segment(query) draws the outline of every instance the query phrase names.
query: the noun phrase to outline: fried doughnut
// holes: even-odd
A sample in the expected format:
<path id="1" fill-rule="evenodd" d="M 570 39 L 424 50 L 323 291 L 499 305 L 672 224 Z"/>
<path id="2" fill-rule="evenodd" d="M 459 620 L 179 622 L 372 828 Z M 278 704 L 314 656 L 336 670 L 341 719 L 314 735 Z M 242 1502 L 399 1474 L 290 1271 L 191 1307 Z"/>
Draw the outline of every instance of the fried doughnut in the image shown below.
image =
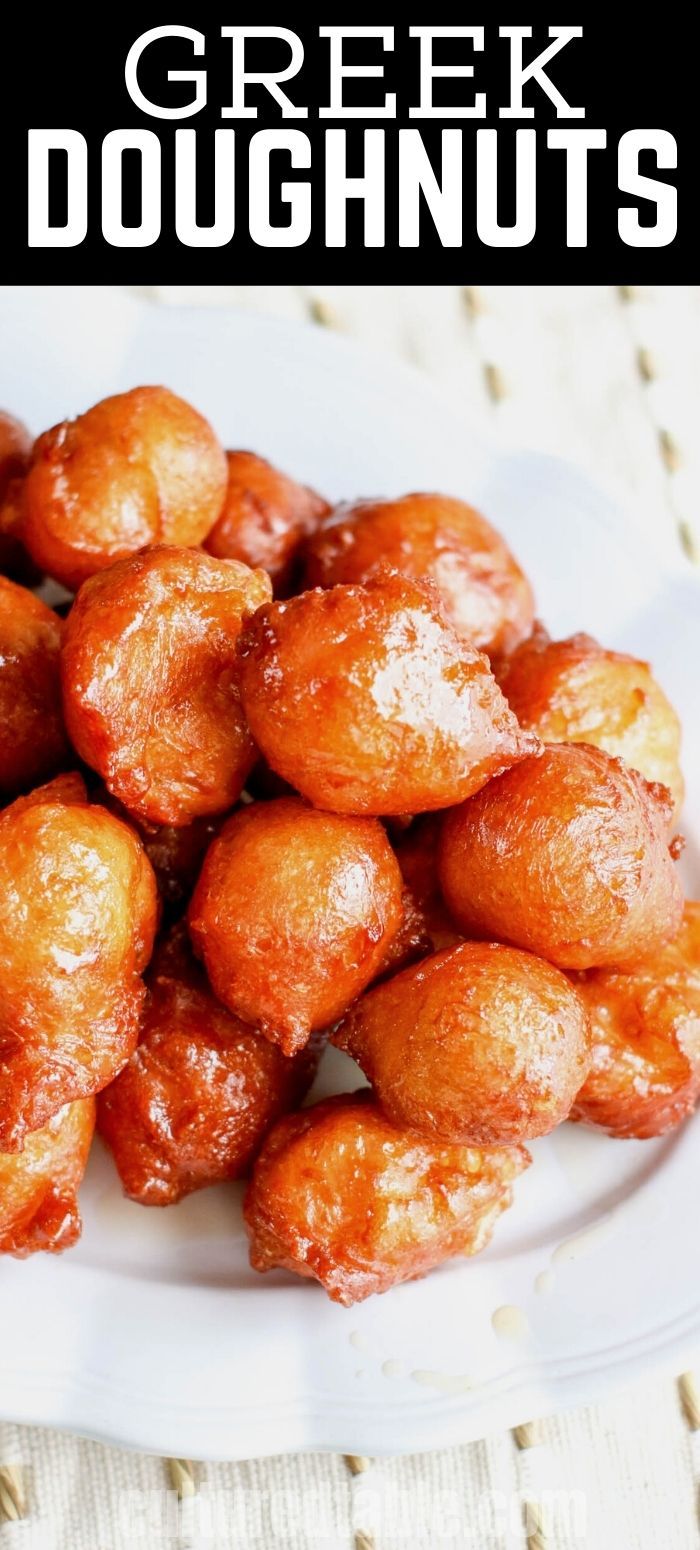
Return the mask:
<path id="1" fill-rule="evenodd" d="M 0 1011 L 0 1151 L 20 1151 L 27 1132 L 41 1128 L 65 1103 L 94 1094 L 117 1074 L 135 1047 L 144 988 L 140 975 L 151 954 L 158 903 L 154 876 L 144 850 L 133 831 L 102 808 L 87 805 L 84 784 L 78 775 L 64 776 L 20 799 L 0 813 L 0 979 L 3 989 Z"/>
<path id="2" fill-rule="evenodd" d="M 73 591 L 87 578 L 147 545 L 159 542 L 195 547 L 205 539 L 220 513 L 226 490 L 227 470 L 225 454 L 209 424 L 196 410 L 163 387 L 141 387 L 103 400 L 73 421 L 65 421 L 45 432 L 35 443 L 23 493 L 21 537 L 38 566 Z"/>
<path id="3" fill-rule="evenodd" d="M 539 958 L 498 944 L 463 942 L 421 961 L 368 992 L 357 1002 L 332 1036 L 332 1042 L 356 1059 L 372 1084 L 383 1111 L 394 1122 L 443 1141 L 476 1146 L 512 1145 L 547 1133 L 566 1118 L 590 1066 L 588 1020 L 583 1003 L 564 974 Z"/>
<path id="4" fill-rule="evenodd" d="M 10 483 L 15 478 L 24 475 L 32 447 L 32 438 L 26 427 L 17 419 L 5 411 L 0 410 L 0 503 L 2 503 Z"/>
<path id="5" fill-rule="evenodd" d="M 600 747 L 640 771 L 647 780 L 664 784 L 671 790 L 676 818 L 683 803 L 684 783 L 680 765 L 681 726 L 677 715 L 646 662 L 601 647 L 592 637 L 582 633 L 554 642 L 539 624 L 531 637 L 494 670 L 504 694 L 522 726 L 537 733 L 546 742 L 582 742 Z"/>
<path id="6" fill-rule="evenodd" d="M 207 849 L 220 827 L 219 818 L 199 818 L 184 827 L 151 824 L 136 818 L 99 782 L 94 799 L 123 821 L 132 825 L 140 838 L 153 869 L 164 906 L 178 907 L 190 898 Z"/>
<path id="7" fill-rule="evenodd" d="M 196 951 L 202 957 L 215 993 L 236 1015 L 256 1026 L 289 1056 L 304 1046 L 311 1032 L 331 1024 L 377 973 L 403 918 L 401 873 L 382 825 L 374 820 L 315 811 L 298 798 L 282 798 L 245 807 L 228 820 L 208 851 L 189 909 L 190 928 Z"/>
<path id="8" fill-rule="evenodd" d="M 693 1111 L 700 1095 L 700 902 L 687 902 L 679 935 L 628 975 L 609 970 L 593 970 L 577 979 L 577 988 L 588 1008 L 592 1031 L 592 1066 L 570 1116 L 618 1137 L 646 1138 L 666 1133 Z"/>
<path id="9" fill-rule="evenodd" d="M 214 997 L 188 946 L 185 926 L 180 924 L 165 938 L 147 978 L 149 991 L 137 1048 L 116 1080 L 99 1096 L 98 1127 L 111 1148 L 126 1195 L 145 1205 L 168 1206 L 194 1190 L 243 1174 L 272 1124 L 288 1109 L 299 1104 L 314 1077 L 318 1045 L 308 1045 L 301 1055 L 289 1060 L 264 1037 L 226 1010 Z"/>
<path id="10" fill-rule="evenodd" d="M 257 755 L 241 710 L 236 675 L 235 641 L 245 614 L 271 597 L 267 574 L 183 548 L 155 546 L 116 564 L 83 585 L 68 618 L 62 660 L 63 701 L 66 724 L 74 747 L 126 808 L 144 822 L 180 827 L 199 817 L 223 812 L 235 803 Z"/>
<path id="11" fill-rule="evenodd" d="M 254 568 L 264 568 L 270 576 L 276 595 L 285 595 L 292 584 L 297 554 L 302 540 L 310 535 L 331 509 L 327 502 L 313 490 L 297 483 L 261 457 L 249 451 L 230 451 L 226 454 L 228 466 L 228 484 L 222 511 L 205 542 L 205 547 L 214 557 L 235 559 Z"/>
<path id="12" fill-rule="evenodd" d="M 265 801 L 289 795 L 296 795 L 294 789 L 271 769 L 267 761 L 260 757 L 246 781 L 246 793 L 253 799 L 257 801 Z"/>
<path id="13" fill-rule="evenodd" d="M 62 719 L 59 664 L 63 624 L 56 614 L 28 590 L 0 575 L 0 799 L 11 797 L 52 775 L 67 758 L 68 748 Z"/>
<path id="14" fill-rule="evenodd" d="M 538 954 L 565 969 L 584 969 L 597 966 L 633 967 L 678 931 L 684 903 L 667 838 L 671 802 L 666 788 L 648 784 L 643 777 L 603 751 L 585 744 L 552 744 L 538 760 L 528 760 L 491 783 L 483 792 L 445 816 L 440 845 L 439 874 L 448 909 L 465 934 L 499 939 Z"/>
<path id="15" fill-rule="evenodd" d="M 176 828 L 167 825 L 157 826 L 138 822 L 136 827 L 154 871 L 163 902 L 169 905 L 180 905 L 190 897 L 207 850 L 219 827 L 217 819 L 198 818 L 185 827 Z"/>
<path id="16" fill-rule="evenodd" d="M 95 1102 L 91 1097 L 63 1106 L 45 1125 L 28 1136 L 21 1154 L 0 1154 L 0 1252 L 22 1257 L 41 1250 L 57 1253 L 73 1245 L 80 1236 L 81 1224 L 77 1194 L 86 1166 L 95 1124 Z"/>
<path id="17" fill-rule="evenodd" d="M 29 557 L 19 536 L 21 523 L 21 492 L 32 446 L 32 438 L 24 425 L 6 412 L 0 410 L 0 573 L 27 585 L 36 584 L 40 574 Z"/>
<path id="18" fill-rule="evenodd" d="M 534 602 L 530 584 L 499 533 L 474 508 L 459 500 L 436 494 L 411 494 L 395 500 L 361 501 L 339 507 L 305 546 L 307 587 L 365 583 L 390 568 L 410 578 L 434 582 L 447 617 L 459 635 L 488 654 L 510 651 L 529 634 L 533 624 Z"/>
<path id="19" fill-rule="evenodd" d="M 454 945 L 462 939 L 450 917 L 441 892 L 437 868 L 437 856 L 441 817 L 437 814 L 428 814 L 415 820 L 394 840 L 393 847 L 402 875 L 404 886 L 403 902 L 405 919 L 389 949 L 382 973 L 393 972 L 446 947 Z"/>
<path id="20" fill-rule="evenodd" d="M 386 815 L 443 808 L 474 793 L 493 775 L 538 749 L 538 740 L 520 730 L 490 672 L 487 659 L 459 638 L 443 617 L 434 591 L 428 585 L 392 575 L 366 585 L 318 589 L 259 609 L 240 636 L 241 693 L 251 732 L 272 768 L 318 807 L 340 812 Z"/>
<path id="21" fill-rule="evenodd" d="M 486 1152 L 429 1140 L 397 1127 L 383 1115 L 368 1091 L 334 1097 L 281 1120 L 271 1132 L 255 1165 L 244 1206 L 252 1267 L 260 1272 L 279 1267 L 319 1281 L 332 1300 L 347 1306 L 409 1279 L 420 1277 L 454 1255 L 474 1255 L 488 1244 L 498 1215 L 512 1203 L 512 1181 L 530 1163 L 528 1153 L 521 1147 Z"/>

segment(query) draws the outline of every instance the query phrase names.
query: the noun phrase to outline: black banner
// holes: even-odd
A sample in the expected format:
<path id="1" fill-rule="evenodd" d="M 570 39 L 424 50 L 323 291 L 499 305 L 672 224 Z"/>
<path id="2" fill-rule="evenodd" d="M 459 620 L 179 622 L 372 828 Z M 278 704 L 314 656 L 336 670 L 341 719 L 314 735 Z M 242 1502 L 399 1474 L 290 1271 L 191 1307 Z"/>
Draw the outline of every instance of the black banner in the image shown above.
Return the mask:
<path id="1" fill-rule="evenodd" d="M 131 18 L 114 9 L 89 24 L 60 11 L 2 22 L 4 222 L 0 276 L 4 282 L 287 282 L 307 278 L 313 266 L 326 282 L 545 282 L 693 280 L 695 194 L 689 191 L 696 152 L 687 126 L 694 52 L 684 21 L 649 23 L 625 9 L 623 22 L 580 16 L 578 26 L 482 21 L 438 24 L 427 10 L 396 22 L 386 12 L 366 24 L 306 23 L 290 15 L 250 23 L 222 7 L 215 22 L 181 6 L 174 26 L 163 12 Z"/>

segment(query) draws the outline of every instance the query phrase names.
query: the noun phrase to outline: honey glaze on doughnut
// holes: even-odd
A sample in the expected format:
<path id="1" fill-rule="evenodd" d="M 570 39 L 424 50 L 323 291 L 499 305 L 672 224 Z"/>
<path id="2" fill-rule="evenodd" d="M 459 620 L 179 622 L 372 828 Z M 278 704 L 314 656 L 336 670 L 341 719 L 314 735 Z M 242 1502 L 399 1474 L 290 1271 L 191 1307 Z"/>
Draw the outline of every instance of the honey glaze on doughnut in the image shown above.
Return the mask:
<path id="1" fill-rule="evenodd" d="M 668 842 L 671 801 L 667 788 L 650 784 L 621 761 L 590 745 L 548 744 L 540 759 L 521 762 L 446 816 L 441 834 L 439 872 L 447 906 L 464 934 L 497 939 L 528 950 L 567 970 L 607 965 L 630 969 L 679 930 L 684 901 Z"/>
<path id="2" fill-rule="evenodd" d="M 20 1151 L 28 1132 L 42 1127 L 64 1104 L 92 1095 L 116 1075 L 135 1046 L 144 988 L 141 973 L 150 958 L 158 913 L 155 878 L 142 845 L 133 831 L 102 808 L 88 804 L 82 778 L 68 774 L 16 801 L 0 814 L 0 978 L 3 988 L 0 1017 L 0 1151 Z"/>
<path id="3" fill-rule="evenodd" d="M 362 586 L 342 586 L 305 592 L 285 603 L 273 603 L 258 610 L 242 632 L 239 642 L 241 698 L 252 734 L 271 767 L 316 806 L 340 812 L 385 815 L 422 812 L 448 806 L 478 791 L 490 777 L 540 749 L 535 736 L 521 731 L 492 675 L 486 658 L 458 637 L 445 618 L 432 587 L 392 574 Z"/>

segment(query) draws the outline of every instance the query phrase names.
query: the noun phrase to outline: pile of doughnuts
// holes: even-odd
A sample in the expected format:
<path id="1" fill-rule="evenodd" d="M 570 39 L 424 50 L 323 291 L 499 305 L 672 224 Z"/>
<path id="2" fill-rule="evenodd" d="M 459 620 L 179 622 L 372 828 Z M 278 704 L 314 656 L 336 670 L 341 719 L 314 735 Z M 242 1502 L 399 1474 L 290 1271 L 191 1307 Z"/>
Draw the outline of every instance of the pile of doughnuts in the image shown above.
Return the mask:
<path id="1" fill-rule="evenodd" d="M 621 1137 L 656 1137 L 688 1117 L 700 1094 L 700 903 L 685 902 L 677 872 L 682 794 L 679 719 L 647 665 L 580 634 L 554 641 L 536 620 L 532 587 L 501 536 L 463 500 L 428 493 L 335 506 L 249 451 L 225 452 L 205 418 L 166 388 L 140 387 L 107 399 L 34 440 L 11 415 L 0 416 L 0 1251 L 19 1255 L 67 1248 L 81 1232 L 77 1197 L 95 1126 L 111 1151 L 126 1195 L 144 1205 L 165 1206 L 204 1186 L 248 1176 L 244 1207 L 252 1265 L 313 1278 L 345 1305 L 484 1247 L 529 1157 L 525 1144 L 570 1119 Z M 358 1091 L 305 1104 L 328 1039 L 358 1063 Z M 66 591 L 54 609 L 45 603 L 47 577 Z"/>

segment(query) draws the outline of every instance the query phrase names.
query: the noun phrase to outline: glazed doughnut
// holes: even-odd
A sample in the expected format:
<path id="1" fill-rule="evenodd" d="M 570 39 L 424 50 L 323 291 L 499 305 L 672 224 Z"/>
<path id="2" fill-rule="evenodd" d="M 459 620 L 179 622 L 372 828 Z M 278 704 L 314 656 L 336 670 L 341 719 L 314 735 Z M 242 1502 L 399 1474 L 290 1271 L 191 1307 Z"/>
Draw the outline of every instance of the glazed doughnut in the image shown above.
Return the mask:
<path id="1" fill-rule="evenodd" d="M 248 451 L 228 451 L 228 483 L 222 511 L 205 542 L 205 548 L 215 557 L 239 560 L 252 568 L 262 568 L 269 573 L 277 597 L 286 595 L 293 581 L 299 547 L 303 539 L 309 536 L 331 509 L 326 501 L 309 487 L 298 484 L 263 458 Z"/>
<path id="2" fill-rule="evenodd" d="M 73 421 L 63 421 L 36 440 L 23 491 L 21 537 L 39 567 L 72 591 L 98 571 L 148 545 L 159 542 L 195 547 L 205 539 L 221 510 L 226 491 L 227 469 L 225 454 L 208 422 L 188 404 L 163 387 L 141 387 L 103 400 Z"/>
<path id="3" fill-rule="evenodd" d="M 4 499 L 10 482 L 15 478 L 20 477 L 25 473 L 32 447 L 32 438 L 26 427 L 17 419 L 5 411 L 0 410 L 0 505 Z"/>
<path id="4" fill-rule="evenodd" d="M 117 1079 L 99 1095 L 98 1128 L 111 1148 L 126 1195 L 144 1205 L 165 1206 L 202 1187 L 242 1175 L 273 1122 L 302 1099 L 313 1078 L 319 1045 L 308 1045 L 301 1055 L 289 1060 L 271 1043 L 226 1010 L 215 998 L 189 949 L 184 925 L 179 924 L 160 947 L 147 978 L 149 991 L 137 1047 Z"/>
<path id="5" fill-rule="evenodd" d="M 683 804 L 684 782 L 680 766 L 681 729 L 679 719 L 647 663 L 615 651 L 605 650 L 591 636 L 580 634 L 555 642 L 539 624 L 530 638 L 494 669 L 502 690 L 522 726 L 534 732 L 546 742 L 581 742 L 598 746 L 641 772 L 648 781 L 664 784 L 671 791 L 676 819 Z"/>
<path id="6" fill-rule="evenodd" d="M 438 1140 L 476 1146 L 512 1145 L 547 1133 L 567 1117 L 591 1064 L 588 1020 L 584 1005 L 565 975 L 548 963 L 527 953 L 496 944 L 464 942 L 426 958 L 370 991 L 355 1004 L 333 1035 L 332 1042 L 356 1059 L 373 1086 L 378 1101 L 390 1120 Z"/>
<path id="7" fill-rule="evenodd" d="M 529 634 L 533 624 L 534 603 L 531 585 L 500 535 L 480 513 L 463 501 L 437 494 L 411 494 L 395 500 L 361 501 L 339 506 L 306 546 L 306 586 L 366 583 L 389 569 L 418 580 L 434 583 L 447 616 L 459 635 L 488 654 L 508 652 Z"/>
<path id="8" fill-rule="evenodd" d="M 135 829 L 142 843 L 155 874 L 163 906 L 169 908 L 172 913 L 189 900 L 201 868 L 205 853 L 220 827 L 220 818 L 198 818 L 183 827 L 152 824 L 134 817 L 107 789 L 102 783 L 98 782 L 92 798 Z"/>
<path id="9" fill-rule="evenodd" d="M 382 973 L 393 972 L 446 947 L 453 946 L 462 939 L 450 916 L 441 893 L 437 865 L 441 818 L 439 814 L 428 814 L 413 821 L 392 841 L 404 884 L 404 921 L 389 949 Z"/>
<path id="10" fill-rule="evenodd" d="M 22 517 L 21 500 L 22 488 L 32 446 L 32 438 L 24 425 L 6 412 L 0 410 L 0 573 L 27 585 L 36 585 L 41 575 L 31 560 L 19 537 Z"/>
<path id="11" fill-rule="evenodd" d="M 77 1194 L 86 1166 L 95 1124 L 95 1100 L 86 1098 L 64 1106 L 41 1128 L 28 1135 L 23 1151 L 18 1154 L 0 1154 L 0 1252 L 24 1257 L 41 1250 L 57 1253 L 73 1245 L 80 1236 L 81 1224 Z"/>
<path id="12" fill-rule="evenodd" d="M 687 901 L 680 933 L 631 973 L 621 974 L 611 970 L 593 970 L 577 979 L 577 988 L 590 1013 L 592 1036 L 592 1066 L 570 1116 L 618 1137 L 645 1138 L 666 1133 L 693 1111 L 700 1093 L 700 903 Z"/>
<path id="13" fill-rule="evenodd" d="M 272 596 L 266 573 L 183 548 L 155 546 L 116 564 L 83 585 L 68 618 L 62 660 L 63 703 L 67 729 L 77 753 L 101 776 L 110 792 L 137 818 L 149 824 L 183 826 L 198 818 L 223 812 L 235 803 L 257 755 L 240 707 L 235 644 L 245 614 Z"/>
<path id="14" fill-rule="evenodd" d="M 635 771 L 603 751 L 585 744 L 548 744 L 541 758 L 523 762 L 446 816 L 441 836 L 439 870 L 442 888 L 452 916 L 466 935 L 494 938 L 531 951 L 567 970 L 609 965 L 628 970 L 678 932 L 684 903 L 667 838 L 671 802 L 666 788 L 649 784 Z"/>
<path id="15" fill-rule="evenodd" d="M 312 1032 L 332 1024 L 378 972 L 402 921 L 402 883 L 399 868 L 383 828 L 376 820 L 315 811 L 298 798 L 282 798 L 245 807 L 228 820 L 208 851 L 189 909 L 190 928 L 196 951 L 203 960 L 214 991 L 231 1011 L 262 1031 L 289 1056 L 304 1046 Z"/>
<path id="16" fill-rule="evenodd" d="M 117 1074 L 135 1047 L 144 989 L 141 974 L 150 957 L 157 918 L 157 895 L 153 871 L 134 832 L 102 808 L 88 805 L 81 777 L 69 774 L 21 798 L 0 813 L 0 982 L 4 988 L 0 1008 L 0 1151 L 20 1151 L 27 1132 L 41 1128 L 65 1104 L 94 1094 Z"/>
<path id="17" fill-rule="evenodd" d="M 490 777 L 539 749 L 534 735 L 521 732 L 489 670 L 487 659 L 458 637 L 442 615 L 436 594 L 428 585 L 392 575 L 364 586 L 338 586 L 326 591 L 319 589 L 259 609 L 239 638 L 241 696 L 252 734 L 272 768 L 316 806 L 338 812 L 383 815 L 420 812 L 448 806 L 476 792 Z"/>
<path id="18" fill-rule="evenodd" d="M 512 1181 L 529 1165 L 529 1155 L 521 1146 L 486 1152 L 427 1139 L 397 1127 L 384 1116 L 367 1091 L 333 1097 L 281 1120 L 271 1131 L 255 1166 L 244 1204 L 252 1267 L 259 1271 L 282 1268 L 319 1281 L 333 1301 L 348 1306 L 409 1279 L 418 1278 L 455 1255 L 474 1255 L 487 1245 L 498 1217 L 512 1203 Z"/>
<path id="19" fill-rule="evenodd" d="M 68 758 L 68 746 L 63 723 L 60 686 L 60 648 L 64 626 L 58 616 L 28 590 L 0 575 L 0 799 L 12 797 L 53 775 Z"/>

